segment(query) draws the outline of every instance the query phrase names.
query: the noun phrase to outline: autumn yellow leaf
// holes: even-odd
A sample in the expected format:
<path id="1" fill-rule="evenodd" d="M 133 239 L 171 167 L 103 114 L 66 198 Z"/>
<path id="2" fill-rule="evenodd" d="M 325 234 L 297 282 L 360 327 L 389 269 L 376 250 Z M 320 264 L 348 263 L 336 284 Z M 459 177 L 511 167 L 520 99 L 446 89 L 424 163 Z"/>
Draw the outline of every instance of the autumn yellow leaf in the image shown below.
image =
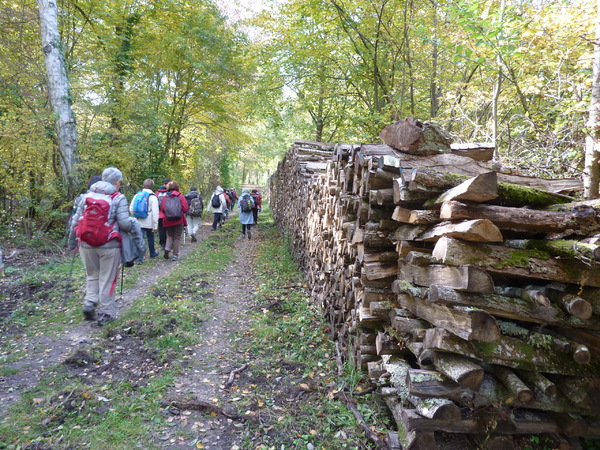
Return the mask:
<path id="1" fill-rule="evenodd" d="M 196 448 L 199 449 L 203 449 L 205 448 L 203 444 L 200 442 L 199 442 L 196 444 Z"/>

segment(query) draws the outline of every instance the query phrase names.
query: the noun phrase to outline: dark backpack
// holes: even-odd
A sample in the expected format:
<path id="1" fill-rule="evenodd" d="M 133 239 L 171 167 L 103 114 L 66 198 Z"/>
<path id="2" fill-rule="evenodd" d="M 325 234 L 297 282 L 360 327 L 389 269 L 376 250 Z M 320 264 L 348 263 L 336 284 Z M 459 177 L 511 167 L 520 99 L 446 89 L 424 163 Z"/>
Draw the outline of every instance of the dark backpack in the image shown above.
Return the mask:
<path id="1" fill-rule="evenodd" d="M 214 208 L 219 208 L 221 207 L 221 203 L 220 194 L 215 193 L 212 198 L 211 201 L 211 206 Z"/>
<path id="2" fill-rule="evenodd" d="M 120 194 L 116 192 L 111 195 L 95 192 L 86 196 L 83 212 L 74 230 L 78 239 L 94 247 L 103 245 L 115 238 L 121 241 L 121 235 L 114 228 L 114 224 L 109 223 L 110 216 L 113 200 Z"/>
<path id="3" fill-rule="evenodd" d="M 167 220 L 172 221 L 176 221 L 182 218 L 182 207 L 179 195 L 175 194 L 167 194 L 163 200 L 163 210 Z"/>
<path id="4" fill-rule="evenodd" d="M 201 217 L 201 216 L 203 212 L 203 206 L 201 198 L 198 196 L 194 196 L 191 200 L 189 204 L 189 209 L 188 214 L 192 217 Z"/>
<path id="5" fill-rule="evenodd" d="M 143 219 L 148 217 L 149 213 L 149 196 L 154 195 L 144 191 L 140 191 L 134 196 L 133 203 L 133 213 L 134 217 Z"/>
<path id="6" fill-rule="evenodd" d="M 253 208 L 253 202 L 251 196 L 247 195 L 248 196 L 244 196 L 240 199 L 240 203 L 241 211 L 244 212 L 251 212 Z"/>

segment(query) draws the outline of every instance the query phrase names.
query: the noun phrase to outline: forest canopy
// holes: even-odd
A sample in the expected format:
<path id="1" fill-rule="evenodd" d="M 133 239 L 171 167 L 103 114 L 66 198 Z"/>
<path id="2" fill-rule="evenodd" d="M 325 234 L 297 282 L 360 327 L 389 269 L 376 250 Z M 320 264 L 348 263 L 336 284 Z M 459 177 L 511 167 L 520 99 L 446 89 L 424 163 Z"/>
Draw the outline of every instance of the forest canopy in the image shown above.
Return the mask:
<path id="1" fill-rule="evenodd" d="M 80 192 L 89 178 L 111 164 L 124 171 L 126 194 L 132 195 L 144 179 L 177 178 L 185 189 L 194 184 L 205 194 L 217 183 L 233 187 L 245 182 L 262 184 L 295 138 L 333 142 L 378 142 L 379 130 L 392 122 L 409 116 L 441 124 L 457 142 L 495 142 L 498 162 L 505 168 L 540 176 L 581 177 L 591 92 L 596 3 L 588 0 L 519 2 L 457 0 L 445 3 L 404 0 L 267 0 L 262 11 L 243 18 L 219 8 L 218 1 L 163 0 L 159 2 L 102 0 L 58 1 L 60 46 L 67 68 L 71 106 L 77 122 L 77 163 L 72 173 Z M 5 229 L 16 224 L 31 232 L 64 224 L 73 197 L 60 177 L 60 155 L 54 115 L 48 99 L 48 85 L 40 36 L 38 4 L 32 0 L 16 0 L 0 5 L 0 180 L 0 221 Z"/>

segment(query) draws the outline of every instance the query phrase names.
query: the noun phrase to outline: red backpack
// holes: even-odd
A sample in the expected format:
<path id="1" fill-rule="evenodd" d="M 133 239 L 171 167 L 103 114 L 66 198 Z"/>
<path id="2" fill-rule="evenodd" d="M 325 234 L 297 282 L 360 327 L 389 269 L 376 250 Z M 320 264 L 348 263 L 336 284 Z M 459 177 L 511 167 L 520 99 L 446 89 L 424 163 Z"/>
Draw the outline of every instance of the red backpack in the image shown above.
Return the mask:
<path id="1" fill-rule="evenodd" d="M 75 228 L 75 232 L 78 239 L 94 247 L 102 246 L 113 239 L 117 239 L 121 242 L 121 235 L 114 228 L 114 224 L 109 224 L 110 213 L 113 201 L 120 194 L 116 192 L 110 195 L 95 192 L 88 195 L 85 199 L 84 209 L 82 215 Z"/>

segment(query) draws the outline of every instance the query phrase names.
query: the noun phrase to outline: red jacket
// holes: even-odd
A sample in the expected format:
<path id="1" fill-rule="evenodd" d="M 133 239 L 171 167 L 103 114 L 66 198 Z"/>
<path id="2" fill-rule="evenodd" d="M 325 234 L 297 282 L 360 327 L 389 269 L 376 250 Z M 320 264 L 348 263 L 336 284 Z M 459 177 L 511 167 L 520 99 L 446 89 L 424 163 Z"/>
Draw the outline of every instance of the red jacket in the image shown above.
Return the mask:
<path id="1" fill-rule="evenodd" d="M 165 227 L 173 226 L 181 224 L 187 225 L 187 221 L 185 215 L 189 208 L 187 201 L 183 195 L 179 191 L 173 190 L 175 191 L 169 191 L 167 195 L 174 195 L 178 196 L 182 206 L 182 214 L 180 219 L 173 221 L 168 220 L 164 212 L 164 207 L 167 196 L 163 197 L 160 207 L 160 213 L 163 219 L 162 226 Z"/>
<path id="2" fill-rule="evenodd" d="M 162 201 L 161 194 L 165 193 L 168 191 L 165 189 L 158 189 L 155 194 L 157 198 L 159 201 L 159 219 L 165 219 L 165 216 L 162 207 Z"/>

